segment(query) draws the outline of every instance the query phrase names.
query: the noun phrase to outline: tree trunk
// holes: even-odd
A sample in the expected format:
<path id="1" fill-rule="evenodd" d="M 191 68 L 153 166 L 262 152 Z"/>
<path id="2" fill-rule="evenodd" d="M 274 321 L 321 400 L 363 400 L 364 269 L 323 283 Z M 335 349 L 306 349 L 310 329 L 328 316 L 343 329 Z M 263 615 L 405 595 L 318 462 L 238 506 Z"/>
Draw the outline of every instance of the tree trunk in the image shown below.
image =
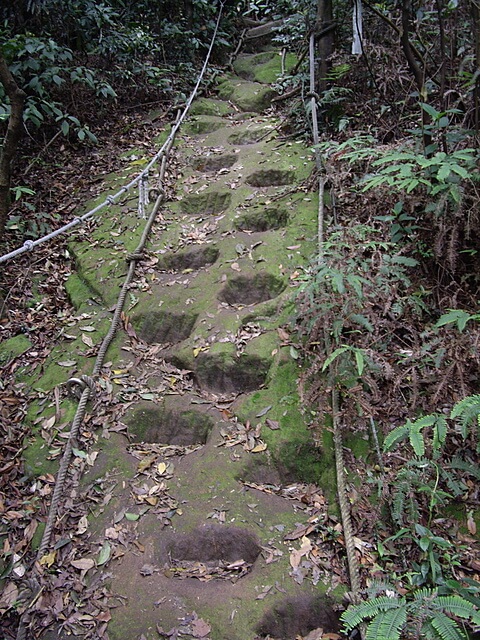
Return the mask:
<path id="1" fill-rule="evenodd" d="M 415 57 L 413 48 L 410 39 L 410 25 L 411 13 L 410 0 L 402 0 L 401 9 L 401 16 L 402 28 L 400 38 L 403 51 L 409 68 L 415 80 L 419 97 L 419 102 L 423 103 L 427 103 L 428 98 L 425 80 L 426 72 L 425 66 L 421 69 Z M 433 154 L 432 141 L 432 136 L 430 128 L 431 118 L 423 108 L 421 108 L 423 145 L 425 154 L 429 156 Z"/>
<path id="2" fill-rule="evenodd" d="M 21 136 L 23 124 L 23 113 L 26 94 L 18 86 L 12 76 L 5 60 L 0 53 L 0 81 L 3 85 L 10 100 L 11 110 L 4 139 L 3 144 L 0 150 L 0 243 L 3 239 L 4 232 L 10 206 L 11 165 L 16 153 L 19 141 Z"/>
<path id="3" fill-rule="evenodd" d="M 330 63 L 329 59 L 333 52 L 333 29 L 331 28 L 333 24 L 333 5 L 332 0 L 317 0 L 317 10 L 315 30 L 316 34 L 321 34 L 318 39 L 317 51 L 318 55 L 317 72 L 317 92 L 320 96 L 327 88 L 327 78 L 330 67 Z"/>
<path id="4" fill-rule="evenodd" d="M 475 69 L 475 82 L 473 94 L 473 122 L 476 134 L 478 135 L 480 130 L 480 9 L 478 4 L 475 0 L 471 0 L 471 5 L 473 28 L 473 34 L 475 46 L 475 57 L 474 61 Z"/>

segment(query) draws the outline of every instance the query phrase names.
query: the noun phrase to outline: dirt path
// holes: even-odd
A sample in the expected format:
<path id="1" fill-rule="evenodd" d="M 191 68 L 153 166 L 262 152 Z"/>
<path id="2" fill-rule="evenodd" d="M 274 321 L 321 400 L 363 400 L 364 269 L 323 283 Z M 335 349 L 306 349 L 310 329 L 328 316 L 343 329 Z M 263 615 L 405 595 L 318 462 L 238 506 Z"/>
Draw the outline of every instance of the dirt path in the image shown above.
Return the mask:
<path id="1" fill-rule="evenodd" d="M 299 143 L 278 139 L 275 118 L 265 114 L 273 92 L 265 80 L 277 76 L 281 58 L 274 52 L 240 58 L 237 73 L 220 82 L 218 100 L 200 99 L 194 104 L 193 113 L 178 143 L 178 163 L 184 167 L 174 201 L 169 202 L 157 223 L 125 311 L 124 328 L 109 353 L 101 382 L 102 393 L 89 424 L 103 425 L 101 435 L 91 436 L 90 458 L 80 455 L 76 462 L 85 468 L 75 497 L 88 508 L 75 533 L 92 550 L 70 554 L 82 582 L 107 586 L 109 593 L 108 637 L 112 640 L 171 637 L 249 640 L 260 634 L 289 639 L 318 628 L 334 631 L 337 619 L 317 599 L 332 585 L 327 558 L 315 558 L 303 533 L 325 519 L 334 483 L 330 458 L 318 456 L 297 391 L 297 354 L 284 327 L 294 312 L 292 296 L 315 245 L 317 203 L 303 186 L 312 168 L 310 152 Z M 78 309 L 77 322 L 35 385 L 44 389 L 89 368 L 92 354 L 87 347 L 104 331 L 125 270 L 122 257 L 136 245 L 142 222 L 128 202 L 112 209 L 112 215 L 69 245 L 78 269 L 66 284 Z M 48 472 L 48 459 L 40 463 L 42 446 L 37 440 L 26 453 L 34 473 Z M 134 150 L 125 157 L 126 173 L 109 177 L 114 187 L 141 164 L 141 150 Z M 43 638 L 68 638 L 60 627 Z M 305 483 L 316 481 L 327 495 Z M 74 622 L 64 628 L 75 630 Z"/>

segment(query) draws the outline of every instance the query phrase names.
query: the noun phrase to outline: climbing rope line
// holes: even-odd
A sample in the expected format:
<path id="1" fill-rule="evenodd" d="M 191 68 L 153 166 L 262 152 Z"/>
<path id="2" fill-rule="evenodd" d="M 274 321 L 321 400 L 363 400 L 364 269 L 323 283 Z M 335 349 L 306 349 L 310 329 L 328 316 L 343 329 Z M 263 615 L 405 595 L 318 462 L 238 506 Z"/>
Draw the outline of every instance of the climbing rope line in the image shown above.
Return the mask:
<path id="1" fill-rule="evenodd" d="M 351 588 L 351 602 L 358 602 L 360 598 L 361 587 L 358 560 L 356 555 L 349 503 L 348 499 L 345 478 L 342 436 L 338 417 L 339 413 L 339 390 L 335 387 L 336 371 L 335 362 L 329 367 L 329 386 L 332 390 L 331 406 L 332 410 L 333 432 L 338 498 L 340 509 L 347 556 L 348 569 Z M 323 164 L 318 147 L 319 141 L 319 134 L 317 112 L 317 101 L 319 97 L 315 91 L 315 36 L 313 32 L 310 37 L 309 50 L 310 91 L 306 98 L 310 98 L 313 137 L 316 168 L 319 174 L 318 234 L 318 249 L 317 264 L 322 264 L 324 257 L 324 206 L 323 201 L 324 197 L 325 179 Z M 325 328 L 325 340 L 327 347 L 330 341 L 328 334 Z M 361 628 L 359 633 L 363 638 L 363 632 Z"/>
<path id="2" fill-rule="evenodd" d="M 134 276 L 137 262 L 141 260 L 152 227 L 166 198 L 166 194 L 163 184 L 169 155 L 180 127 L 188 113 L 204 76 L 217 34 L 224 5 L 223 1 L 220 6 L 216 24 L 208 52 L 196 83 L 183 110 L 178 116 L 170 134 L 160 150 L 141 173 L 127 187 L 123 187 L 113 196 L 108 196 L 105 202 L 114 201 L 134 184 L 139 184 L 139 200 L 145 208 L 149 197 L 148 182 L 148 173 L 156 162 L 161 159 L 158 181 L 159 186 L 157 198 L 145 225 L 140 241 L 134 252 L 127 256 L 128 271 L 121 289 L 109 329 L 99 349 L 91 377 L 85 376 L 70 379 L 67 384 L 71 389 L 81 387 L 81 395 L 60 463 L 45 528 L 33 568 L 31 576 L 24 581 L 22 601 L 27 603 L 20 619 L 15 640 L 26 640 L 31 616 L 31 609 L 41 593 L 42 588 L 39 581 L 41 561 L 48 551 L 66 481 L 76 439 L 84 419 L 88 402 L 95 391 L 95 380 L 99 375 L 103 366 L 108 348 L 113 340 L 121 320 L 123 307 Z M 93 211 L 98 211 L 99 207 L 88 214 L 93 216 Z M 68 227 L 74 226 L 72 221 Z M 62 231 L 58 230 L 57 235 Z"/>
<path id="3" fill-rule="evenodd" d="M 220 5 L 215 28 L 205 60 L 195 85 L 178 120 L 172 129 L 166 141 L 142 171 L 131 181 L 119 189 L 116 193 L 106 196 L 105 200 L 91 210 L 80 216 L 76 217 L 71 221 L 58 229 L 36 240 L 28 240 L 20 247 L 0 257 L 0 264 L 18 256 L 26 252 L 31 251 L 39 245 L 51 240 L 88 220 L 101 210 L 116 203 L 119 198 L 138 184 L 139 194 L 139 212 L 144 210 L 145 199 L 141 194 L 146 177 L 148 183 L 148 173 L 164 154 L 171 140 L 174 140 L 181 125 L 188 114 L 192 103 L 195 98 L 206 71 L 217 35 L 224 6 L 224 0 Z"/>

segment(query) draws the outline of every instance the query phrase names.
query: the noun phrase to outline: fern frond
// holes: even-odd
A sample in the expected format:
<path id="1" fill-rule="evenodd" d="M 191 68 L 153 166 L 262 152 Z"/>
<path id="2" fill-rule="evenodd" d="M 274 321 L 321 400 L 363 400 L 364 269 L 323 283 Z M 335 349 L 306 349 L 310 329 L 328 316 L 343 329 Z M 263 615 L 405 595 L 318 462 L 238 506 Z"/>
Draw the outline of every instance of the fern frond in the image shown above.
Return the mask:
<path id="1" fill-rule="evenodd" d="M 475 421 L 478 427 L 478 419 L 480 415 L 480 395 L 476 394 L 462 399 L 462 400 L 455 404 L 451 411 L 450 418 L 454 420 L 458 418 L 462 432 L 462 436 L 466 439 L 469 424 Z"/>
<path id="2" fill-rule="evenodd" d="M 341 616 L 341 621 L 343 622 L 346 632 L 356 627 L 364 621 L 376 617 L 380 611 L 386 611 L 399 608 L 405 608 L 406 604 L 405 598 L 390 598 L 386 596 L 379 596 L 379 597 L 364 601 L 357 605 L 350 606 Z"/>
<path id="3" fill-rule="evenodd" d="M 459 626 L 445 614 L 438 612 L 429 621 L 431 625 L 435 630 L 440 638 L 443 640 L 468 640 L 468 636 L 462 632 Z"/>
<path id="4" fill-rule="evenodd" d="M 478 480 L 480 480 L 480 467 L 477 466 L 477 464 L 470 460 L 465 460 L 459 457 L 460 456 L 455 456 L 450 463 L 451 468 L 466 472 L 474 477 Z"/>
<path id="5" fill-rule="evenodd" d="M 437 597 L 434 602 L 434 606 L 437 611 L 443 611 L 460 618 L 471 620 L 474 625 L 480 625 L 480 614 L 469 601 L 465 600 L 462 596 L 455 595 L 441 596 Z"/>
<path id="6" fill-rule="evenodd" d="M 445 482 L 453 497 L 456 498 L 464 494 L 467 489 L 467 487 L 464 482 L 460 478 L 456 478 L 450 471 L 444 468 L 439 467 L 441 477 Z"/>
<path id="7" fill-rule="evenodd" d="M 400 634 L 407 620 L 407 613 L 406 606 L 384 612 L 380 612 L 372 621 L 367 628 L 365 640 L 400 640 Z"/>
<path id="8" fill-rule="evenodd" d="M 384 451 L 386 452 L 393 448 L 397 444 L 403 440 L 408 436 L 409 432 L 409 428 L 408 423 L 397 427 L 390 432 L 385 439 L 384 444 Z"/>

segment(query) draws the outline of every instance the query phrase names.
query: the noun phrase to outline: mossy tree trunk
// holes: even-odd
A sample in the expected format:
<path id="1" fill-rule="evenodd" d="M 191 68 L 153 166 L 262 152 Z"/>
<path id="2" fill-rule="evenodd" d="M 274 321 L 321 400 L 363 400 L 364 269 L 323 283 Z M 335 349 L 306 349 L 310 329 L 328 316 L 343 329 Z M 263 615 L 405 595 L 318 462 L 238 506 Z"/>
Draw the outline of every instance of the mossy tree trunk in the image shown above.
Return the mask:
<path id="1" fill-rule="evenodd" d="M 23 91 L 16 83 L 3 56 L 0 53 L 0 81 L 3 85 L 10 101 L 11 109 L 3 142 L 0 152 L 0 243 L 3 239 L 4 231 L 10 207 L 11 166 L 16 153 L 21 135 L 23 123 L 23 112 L 26 95 Z"/>

